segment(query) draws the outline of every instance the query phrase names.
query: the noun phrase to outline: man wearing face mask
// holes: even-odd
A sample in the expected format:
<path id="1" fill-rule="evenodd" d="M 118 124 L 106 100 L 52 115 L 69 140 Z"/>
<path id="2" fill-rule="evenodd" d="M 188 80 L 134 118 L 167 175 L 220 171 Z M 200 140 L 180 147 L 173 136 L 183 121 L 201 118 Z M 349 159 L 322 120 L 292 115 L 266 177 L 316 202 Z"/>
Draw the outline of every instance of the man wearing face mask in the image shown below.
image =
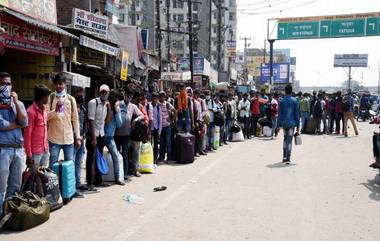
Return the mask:
<path id="1" fill-rule="evenodd" d="M 210 116 L 210 124 L 209 122 L 207 133 L 208 137 L 208 141 L 207 150 L 210 151 L 216 150 L 214 147 L 214 135 L 215 129 L 214 116 L 216 111 L 217 113 L 217 106 L 215 102 L 212 98 L 211 96 L 211 92 L 208 90 L 205 91 L 206 99 L 206 104 L 208 108 Z"/>
<path id="2" fill-rule="evenodd" d="M 50 96 L 48 102 L 48 136 L 50 155 L 50 162 L 49 167 L 52 168 L 54 163 L 58 162 L 60 150 L 63 150 L 64 154 L 64 161 L 71 161 L 74 157 L 74 141 L 77 146 L 82 142 L 82 138 L 80 134 L 79 127 L 77 104 L 75 98 L 66 93 L 66 76 L 63 74 L 56 74 L 53 79 L 53 83 L 55 87 L 55 91 Z"/>
<path id="3" fill-rule="evenodd" d="M 101 85 L 99 91 L 100 97 L 92 99 L 88 104 L 88 112 L 89 128 L 87 136 L 86 145 L 87 150 L 86 169 L 86 178 L 89 191 L 96 191 L 93 185 L 100 186 L 110 186 L 102 182 L 102 177 L 98 169 L 95 164 L 95 154 L 97 148 L 102 154 L 105 145 L 104 141 L 104 137 L 105 133 L 104 129 L 106 121 L 106 118 L 112 118 L 112 116 L 107 116 L 108 112 L 108 106 L 109 104 L 108 99 L 110 91 L 109 87 L 106 85 Z M 95 174 L 95 180 L 93 180 L 94 174 Z M 94 169 L 96 173 L 93 173 Z M 95 168 L 92 167 L 95 165 Z"/>
<path id="4" fill-rule="evenodd" d="M 77 87 L 72 89 L 72 92 L 75 99 L 77 103 L 78 109 L 78 116 L 79 120 L 80 132 L 81 136 L 84 137 L 87 135 L 88 127 L 87 110 L 85 106 L 84 105 L 84 89 L 81 87 Z M 84 141 L 83 140 L 80 144 L 75 146 L 75 153 L 74 158 L 75 164 L 75 168 L 76 190 L 77 188 L 76 195 L 78 197 L 82 197 L 81 191 L 87 190 L 87 186 L 81 185 L 81 169 L 83 161 L 83 159 L 85 151 L 84 145 Z"/>
<path id="5" fill-rule="evenodd" d="M 16 93 L 11 91 L 12 87 L 11 82 L 11 77 L 8 73 L 0 72 L 0 171 L 0 217 L 3 210 L 3 202 L 5 197 L 8 197 L 13 195 L 20 190 L 22 178 L 22 174 L 26 157 L 23 145 L 23 138 L 21 128 L 25 128 L 28 124 L 27 115 L 24 105 L 19 101 Z"/>

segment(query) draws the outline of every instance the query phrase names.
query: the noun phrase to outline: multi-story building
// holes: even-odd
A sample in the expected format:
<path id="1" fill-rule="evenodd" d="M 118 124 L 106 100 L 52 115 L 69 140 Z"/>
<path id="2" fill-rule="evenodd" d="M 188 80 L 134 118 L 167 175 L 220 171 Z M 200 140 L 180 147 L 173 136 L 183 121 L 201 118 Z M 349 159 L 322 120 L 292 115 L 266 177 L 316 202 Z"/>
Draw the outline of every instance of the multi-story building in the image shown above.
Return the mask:
<path id="1" fill-rule="evenodd" d="M 191 19 L 193 23 L 193 30 L 194 34 L 193 43 L 193 51 L 194 57 L 204 57 L 210 61 L 214 69 L 218 69 L 218 59 L 220 59 L 220 66 L 219 70 L 227 75 L 229 71 L 229 67 L 234 67 L 234 57 L 228 57 L 227 48 L 227 41 L 236 41 L 236 27 L 237 23 L 236 14 L 236 0 L 204 0 L 202 1 L 192 1 L 192 14 Z M 182 32 L 188 32 L 188 25 L 189 21 L 187 1 L 179 0 L 159 0 L 160 17 L 161 39 L 162 37 L 161 48 L 163 61 L 168 63 L 177 59 L 185 58 L 189 58 L 189 35 L 181 33 L 168 32 L 167 30 Z M 126 0 L 120 2 L 120 15 L 119 22 L 125 24 L 138 26 L 149 30 L 149 44 L 148 49 L 157 50 L 156 22 L 157 18 L 156 4 L 156 0 L 138 0 L 130 1 Z M 218 11 L 221 11 L 221 23 L 219 24 L 219 18 Z M 218 33 L 220 27 L 221 31 L 221 38 L 220 41 Z M 220 49 L 217 48 L 220 44 Z M 222 53 L 219 56 L 218 52 Z"/>

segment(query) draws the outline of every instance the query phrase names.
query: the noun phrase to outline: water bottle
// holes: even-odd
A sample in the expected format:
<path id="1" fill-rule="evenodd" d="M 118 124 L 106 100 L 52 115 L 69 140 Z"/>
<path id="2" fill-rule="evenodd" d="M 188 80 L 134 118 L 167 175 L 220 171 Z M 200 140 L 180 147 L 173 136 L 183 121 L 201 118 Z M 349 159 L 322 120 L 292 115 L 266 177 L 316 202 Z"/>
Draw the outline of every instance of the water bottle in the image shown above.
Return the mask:
<path id="1" fill-rule="evenodd" d="M 64 116 L 65 112 L 64 114 L 65 110 L 64 99 L 63 97 L 59 97 L 59 99 L 57 100 L 59 104 L 59 108 L 58 112 L 59 116 Z"/>
<path id="2" fill-rule="evenodd" d="M 126 193 L 125 195 L 124 193 L 123 199 L 128 202 L 130 203 L 137 204 L 144 204 L 144 200 L 145 201 L 143 197 L 140 197 L 136 195 L 128 193 Z"/>

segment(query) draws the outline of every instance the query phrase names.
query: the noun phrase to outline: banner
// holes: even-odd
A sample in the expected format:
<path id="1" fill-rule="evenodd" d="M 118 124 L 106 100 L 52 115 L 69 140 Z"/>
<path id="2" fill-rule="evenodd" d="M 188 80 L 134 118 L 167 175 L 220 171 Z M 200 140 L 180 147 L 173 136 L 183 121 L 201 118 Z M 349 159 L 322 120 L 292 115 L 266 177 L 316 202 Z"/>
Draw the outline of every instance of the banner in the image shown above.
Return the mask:
<path id="1" fill-rule="evenodd" d="M 273 83 L 277 84 L 278 83 L 289 83 L 290 67 L 289 63 L 284 63 L 286 64 L 273 64 Z M 261 83 L 270 83 L 270 65 L 268 64 L 262 64 L 261 67 Z"/>
<path id="2" fill-rule="evenodd" d="M 100 38 L 106 39 L 107 37 L 108 25 L 108 17 L 99 15 L 83 10 L 75 8 L 73 10 L 73 18 L 72 23 L 74 28 L 82 30 L 87 33 L 91 34 Z"/>
<path id="3" fill-rule="evenodd" d="M 20 50 L 32 52 L 49 55 L 59 55 L 59 36 L 56 34 L 37 27 L 32 25 L 29 25 L 22 21 L 14 17 L 2 16 L 0 18 L 0 26 L 5 29 L 5 34 L 0 35 L 0 42 L 3 42 L 6 48 L 18 49 Z"/>
<path id="4" fill-rule="evenodd" d="M 36 1 L 28 0 L 30 1 L 22 0 L 0 0 L 0 5 L 4 6 L 34 18 L 41 20 L 45 22 L 51 23 L 57 25 L 57 21 L 56 0 L 40 0 Z"/>
<path id="5" fill-rule="evenodd" d="M 90 38 L 83 35 L 80 35 L 80 45 L 96 50 L 110 55 L 116 56 L 118 52 L 118 48 L 114 47 L 111 46 L 96 40 Z"/>
<path id="6" fill-rule="evenodd" d="M 123 51 L 122 54 L 122 59 L 121 70 L 120 79 L 124 81 L 126 81 L 128 76 L 128 67 L 129 55 L 127 51 Z"/>

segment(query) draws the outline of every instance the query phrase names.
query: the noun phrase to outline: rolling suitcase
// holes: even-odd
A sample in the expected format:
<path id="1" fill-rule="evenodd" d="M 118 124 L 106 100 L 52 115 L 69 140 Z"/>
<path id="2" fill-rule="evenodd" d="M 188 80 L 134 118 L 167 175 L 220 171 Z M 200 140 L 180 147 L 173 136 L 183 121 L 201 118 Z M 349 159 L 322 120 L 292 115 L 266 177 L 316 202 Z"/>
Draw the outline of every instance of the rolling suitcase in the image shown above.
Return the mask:
<path id="1" fill-rule="evenodd" d="M 76 186 L 75 173 L 75 165 L 73 161 L 66 161 L 62 162 L 58 162 L 53 165 L 53 168 L 54 172 L 58 174 L 60 191 L 63 199 L 64 204 L 67 204 L 72 198 L 75 194 L 76 190 L 75 184 Z"/>
<path id="2" fill-rule="evenodd" d="M 314 134 L 316 133 L 317 125 L 316 120 L 313 118 L 311 118 L 307 121 L 306 126 L 305 133 L 308 134 Z"/>
<path id="3" fill-rule="evenodd" d="M 195 147 L 195 136 L 187 133 L 178 133 L 176 137 L 176 162 L 182 164 L 194 163 Z"/>

